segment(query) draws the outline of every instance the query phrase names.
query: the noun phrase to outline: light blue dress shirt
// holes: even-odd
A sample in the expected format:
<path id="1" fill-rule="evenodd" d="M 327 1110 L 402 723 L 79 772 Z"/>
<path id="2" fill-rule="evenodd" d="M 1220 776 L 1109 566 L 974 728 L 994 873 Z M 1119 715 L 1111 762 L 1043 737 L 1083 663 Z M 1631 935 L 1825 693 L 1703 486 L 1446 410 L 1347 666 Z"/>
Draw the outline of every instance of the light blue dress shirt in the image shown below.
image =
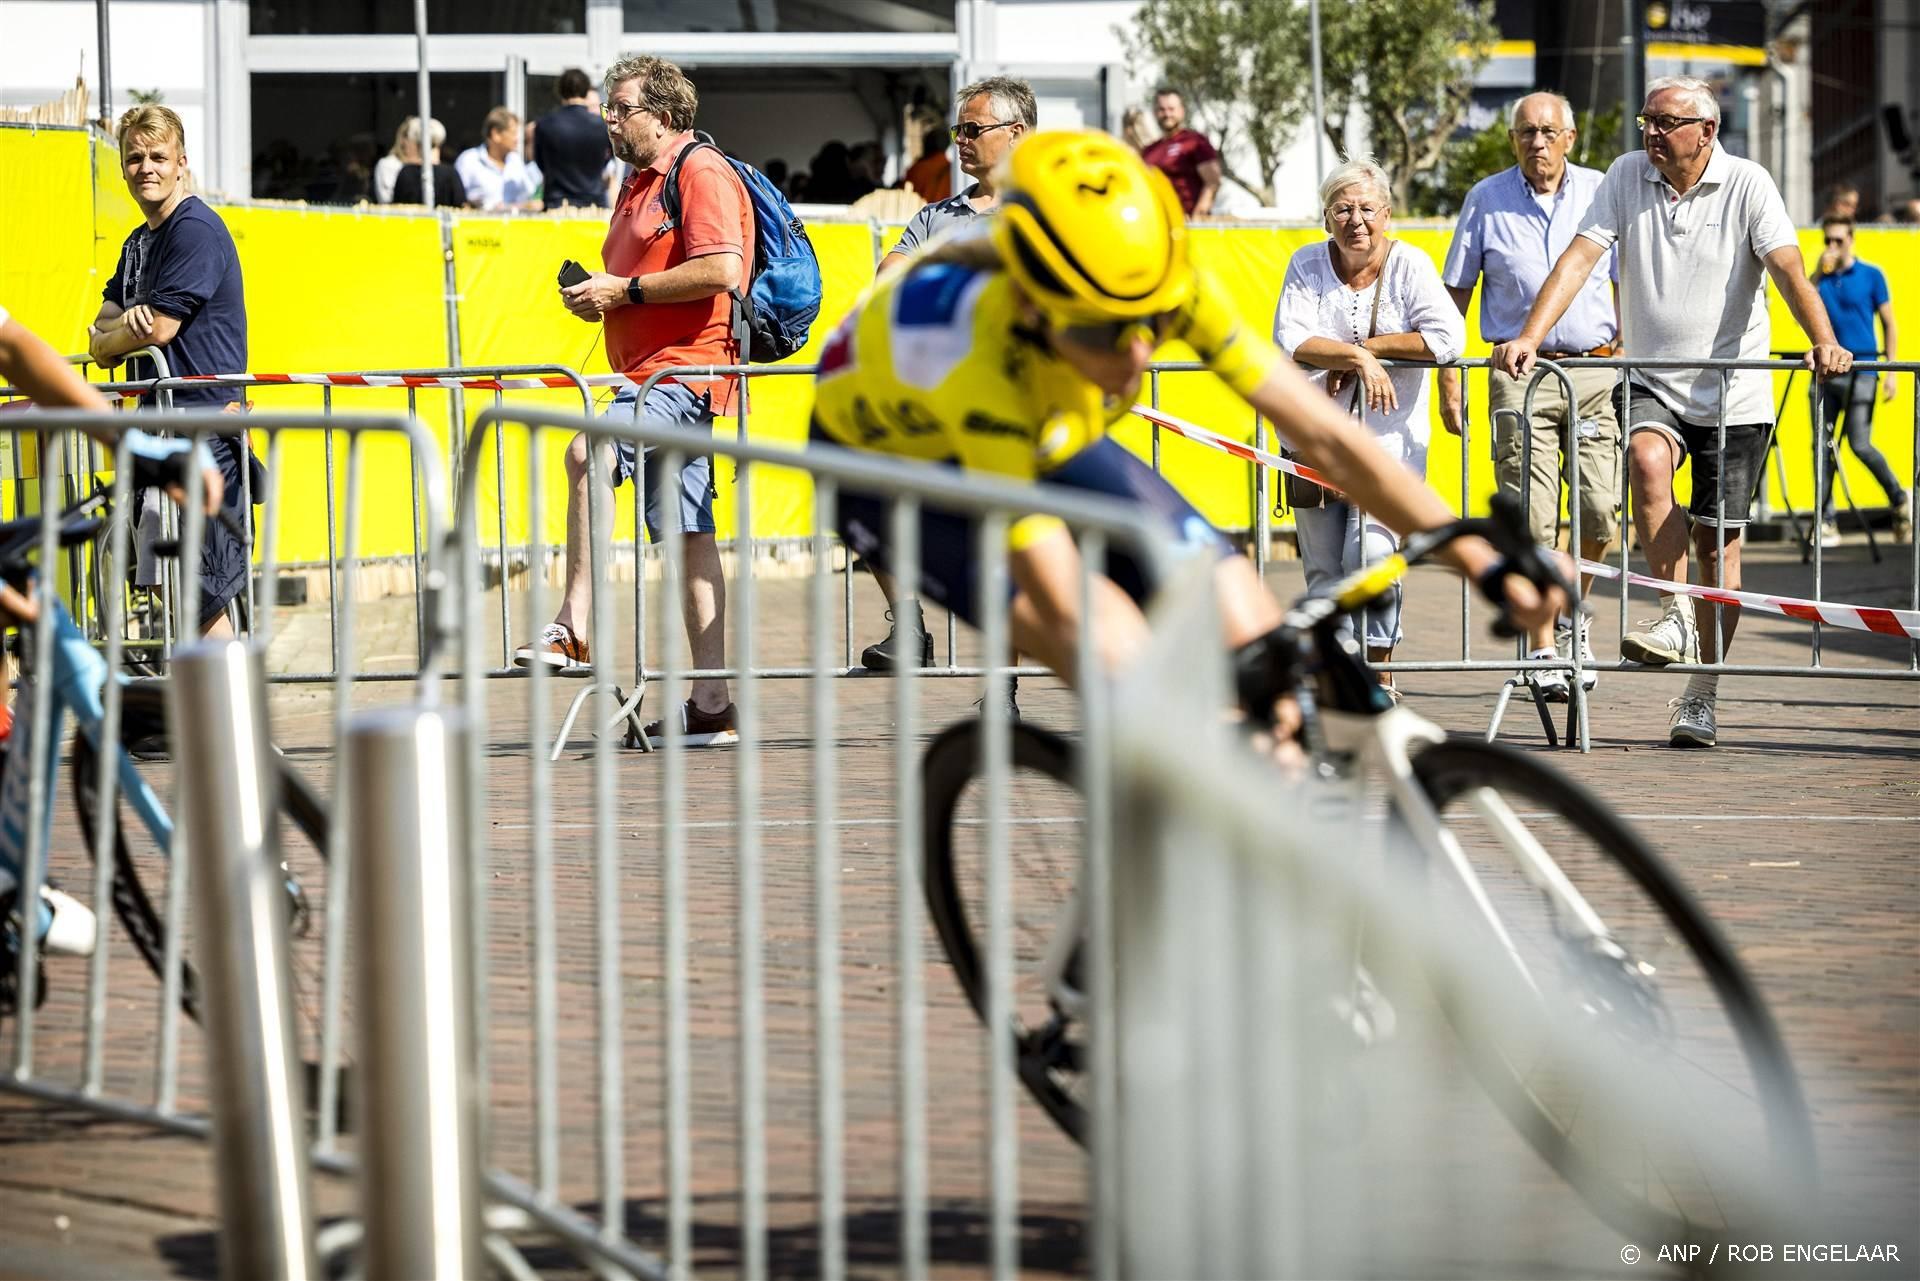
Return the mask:
<path id="1" fill-rule="evenodd" d="M 1572 241 L 1604 176 L 1600 171 L 1568 163 L 1548 214 L 1517 165 L 1478 182 L 1469 192 L 1458 219 L 1441 278 L 1449 288 L 1471 288 L 1483 277 L 1479 331 L 1490 344 L 1517 338 L 1556 261 Z M 1540 346 L 1542 351 L 1583 352 L 1614 342 L 1618 332 L 1609 282 L 1617 277 L 1616 255 L 1610 248 L 1595 266 L 1571 305 Z"/>

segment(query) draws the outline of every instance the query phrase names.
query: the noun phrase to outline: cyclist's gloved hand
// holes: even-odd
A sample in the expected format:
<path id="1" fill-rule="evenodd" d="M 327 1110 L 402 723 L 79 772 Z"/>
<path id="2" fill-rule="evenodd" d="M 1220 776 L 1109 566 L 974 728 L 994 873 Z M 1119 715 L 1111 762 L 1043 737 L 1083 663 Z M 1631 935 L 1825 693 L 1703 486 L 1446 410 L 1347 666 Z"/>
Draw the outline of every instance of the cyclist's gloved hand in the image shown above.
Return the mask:
<path id="1" fill-rule="evenodd" d="M 177 502 L 185 502 L 190 467 L 197 467 L 203 476 L 205 510 L 210 515 L 218 510 L 224 493 L 224 478 L 205 443 L 181 439 L 156 437 L 138 429 L 131 429 L 123 436 L 133 462 L 133 486 L 162 488 Z"/>
<path id="2" fill-rule="evenodd" d="M 1491 499 L 1492 519 L 1486 528 L 1499 558 L 1476 576 L 1475 582 L 1484 597 L 1501 611 L 1491 630 L 1502 638 L 1516 636 L 1523 627 L 1540 625 L 1570 613 L 1576 594 L 1559 553 L 1543 549 L 1531 542 L 1517 500 L 1503 493 Z"/>

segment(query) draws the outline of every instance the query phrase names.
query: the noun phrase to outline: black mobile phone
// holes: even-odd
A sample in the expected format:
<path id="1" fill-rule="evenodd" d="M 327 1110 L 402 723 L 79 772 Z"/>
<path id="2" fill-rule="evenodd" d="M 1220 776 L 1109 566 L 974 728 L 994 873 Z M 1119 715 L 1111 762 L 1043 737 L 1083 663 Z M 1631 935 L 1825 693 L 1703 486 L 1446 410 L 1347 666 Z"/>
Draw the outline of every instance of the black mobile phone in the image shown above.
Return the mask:
<path id="1" fill-rule="evenodd" d="M 568 259 L 563 262 L 557 277 L 559 285 L 564 288 L 586 282 L 590 277 L 590 273 L 574 260 Z"/>

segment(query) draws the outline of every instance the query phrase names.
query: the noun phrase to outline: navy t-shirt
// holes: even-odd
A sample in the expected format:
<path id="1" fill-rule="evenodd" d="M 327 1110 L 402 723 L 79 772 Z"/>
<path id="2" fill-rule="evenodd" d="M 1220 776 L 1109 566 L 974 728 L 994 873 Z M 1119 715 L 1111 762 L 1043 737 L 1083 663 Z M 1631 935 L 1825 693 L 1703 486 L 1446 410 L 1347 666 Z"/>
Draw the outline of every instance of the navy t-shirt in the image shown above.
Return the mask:
<path id="1" fill-rule="evenodd" d="M 604 170 L 612 155 L 607 128 L 598 114 L 578 103 L 563 105 L 537 120 L 534 135 L 534 158 L 544 180 L 543 205 L 550 210 L 563 204 L 581 207 L 606 206 L 607 200 Z"/>
<path id="2" fill-rule="evenodd" d="M 126 239 L 114 274 L 103 292 L 103 299 L 125 309 L 142 304 L 181 323 L 177 334 L 163 349 L 173 374 L 245 373 L 248 369 L 247 325 L 241 269 L 232 237 L 218 216 L 198 198 L 189 194 L 157 229 L 141 223 Z M 176 390 L 172 396 L 177 407 L 217 406 L 244 398 L 242 386 L 217 384 Z M 129 364 L 128 378 L 152 377 L 151 362 L 143 358 Z"/>

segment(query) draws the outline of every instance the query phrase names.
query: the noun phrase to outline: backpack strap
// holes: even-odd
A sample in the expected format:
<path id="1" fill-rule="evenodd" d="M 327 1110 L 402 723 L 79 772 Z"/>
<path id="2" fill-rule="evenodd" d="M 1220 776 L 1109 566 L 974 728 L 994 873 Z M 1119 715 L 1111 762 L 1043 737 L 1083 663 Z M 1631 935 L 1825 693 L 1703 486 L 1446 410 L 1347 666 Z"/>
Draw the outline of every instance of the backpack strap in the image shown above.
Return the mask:
<path id="1" fill-rule="evenodd" d="M 698 150 L 705 148 L 721 151 L 711 136 L 701 131 L 694 131 L 693 140 L 677 154 L 666 176 L 662 192 L 662 203 L 668 219 L 665 228 L 677 228 L 681 220 L 682 209 L 679 180 L 680 170 L 689 156 Z"/>
<path id="2" fill-rule="evenodd" d="M 725 153 L 709 134 L 695 130 L 692 141 L 677 154 L 666 176 L 662 190 L 662 206 L 668 217 L 664 229 L 677 229 L 681 221 L 682 209 L 679 180 L 680 169 L 691 154 L 702 149 L 712 149 L 726 161 Z M 742 363 L 746 360 L 751 344 L 751 330 L 746 295 L 751 282 L 753 263 L 743 263 L 743 277 L 740 284 L 728 291 L 733 303 L 733 332 L 737 357 Z"/>

